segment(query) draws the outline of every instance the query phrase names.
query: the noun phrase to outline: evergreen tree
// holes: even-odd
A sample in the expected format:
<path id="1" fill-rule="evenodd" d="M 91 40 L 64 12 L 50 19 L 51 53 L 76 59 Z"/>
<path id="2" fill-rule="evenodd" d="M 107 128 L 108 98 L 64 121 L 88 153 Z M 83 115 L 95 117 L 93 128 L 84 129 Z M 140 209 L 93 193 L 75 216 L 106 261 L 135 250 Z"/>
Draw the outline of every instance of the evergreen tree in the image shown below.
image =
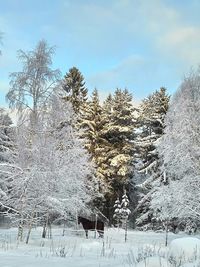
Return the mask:
<path id="1" fill-rule="evenodd" d="M 127 90 L 122 91 L 121 89 L 117 89 L 114 95 L 112 103 L 112 109 L 111 113 L 108 117 L 109 119 L 106 123 L 103 130 L 104 136 L 111 146 L 111 149 L 108 154 L 111 173 L 110 181 L 113 189 L 117 191 L 122 190 L 123 186 L 129 182 L 129 179 L 132 174 L 132 169 L 130 168 L 132 164 L 133 158 L 133 149 L 134 149 L 132 141 L 134 137 L 134 122 L 132 101 L 132 97 Z"/>
<path id="2" fill-rule="evenodd" d="M 110 94 L 104 102 L 102 107 L 101 108 L 101 115 L 100 119 L 101 123 L 101 127 L 99 127 L 98 136 L 98 147 L 96 150 L 96 154 L 97 176 L 100 182 L 100 190 L 104 197 L 103 201 L 101 204 L 101 208 L 103 213 L 108 217 L 109 217 L 109 211 L 105 211 L 105 207 L 107 207 L 108 196 L 110 195 L 112 191 L 112 187 L 110 181 L 111 169 L 108 155 L 112 149 L 112 145 L 106 137 L 105 135 L 105 131 L 104 131 L 107 124 L 110 120 L 112 111 L 112 97 Z"/>
<path id="3" fill-rule="evenodd" d="M 103 164 L 102 153 L 103 155 L 105 140 L 101 136 L 101 132 L 103 128 L 102 112 L 102 108 L 99 101 L 98 91 L 95 89 L 92 94 L 91 100 L 86 103 L 87 108 L 81 117 L 79 125 L 82 131 L 82 137 L 85 141 L 85 146 L 90 154 L 91 158 L 95 165 L 96 171 L 96 176 L 98 183 L 99 191 L 99 195 L 94 202 L 97 207 L 101 209 L 103 202 L 103 196 L 107 190 L 107 186 L 105 178 L 102 172 Z"/>
<path id="4" fill-rule="evenodd" d="M 12 125 L 12 121 L 10 117 L 5 111 L 4 109 L 0 108 L 0 162 L 8 162 L 12 161 L 13 149 L 14 149 L 13 136 L 13 130 L 11 126 Z"/>
<path id="5" fill-rule="evenodd" d="M 94 159 L 95 155 L 96 149 L 98 146 L 100 140 L 99 139 L 99 132 L 101 131 L 102 127 L 102 121 L 101 119 L 102 109 L 99 102 L 99 98 L 97 89 L 95 89 L 92 94 L 91 101 L 88 101 L 87 106 L 86 112 L 82 115 L 81 125 L 84 130 L 83 136 L 85 139 L 86 144 L 85 145 L 89 152 L 92 156 Z"/>
<path id="6" fill-rule="evenodd" d="M 63 85 L 63 89 L 66 93 L 67 95 L 65 98 L 71 102 L 75 112 L 77 113 L 80 112 L 81 106 L 85 106 L 84 105 L 87 100 L 87 93 L 88 91 L 86 87 L 85 86 L 84 78 L 80 71 L 75 67 L 72 68 L 68 70 L 70 71 L 64 76 Z"/>
<path id="7" fill-rule="evenodd" d="M 119 227 L 121 220 L 121 204 L 119 198 L 117 198 L 113 207 L 114 209 L 114 213 L 113 217 L 114 221 L 118 222 L 117 223 L 118 228 Z"/>
<path id="8" fill-rule="evenodd" d="M 13 142 L 14 137 L 14 133 L 12 125 L 12 122 L 10 117 L 3 108 L 0 108 L 0 160 L 1 168 L 4 169 L 3 165 L 9 163 L 13 163 L 14 159 L 14 140 Z M 6 172 L 2 172 L 0 176 L 0 198 L 7 195 L 9 188 L 9 181 L 7 180 L 7 176 Z"/>
<path id="9" fill-rule="evenodd" d="M 166 89 L 162 87 L 159 91 L 157 91 L 149 96 L 145 99 L 143 101 L 140 108 L 140 114 L 138 119 L 139 129 L 139 133 L 136 140 L 138 161 L 137 169 L 140 174 L 143 181 L 136 186 L 139 190 L 139 202 L 137 207 L 139 216 L 136 221 L 136 225 L 139 227 L 143 227 L 145 228 L 152 227 L 152 212 L 149 208 L 151 199 L 151 194 L 154 189 L 154 184 L 158 182 L 161 175 L 159 168 L 160 166 L 160 161 L 158 155 L 158 151 L 156 150 L 156 146 L 164 132 L 164 120 L 166 113 L 168 109 L 169 101 L 169 97 L 166 93 Z"/>
<path id="10" fill-rule="evenodd" d="M 115 201 L 114 208 L 114 213 L 113 218 L 117 221 L 118 227 L 120 223 L 123 223 L 124 228 L 126 228 L 128 226 L 126 225 L 130 214 L 131 214 L 131 212 L 129 208 L 129 204 L 130 202 L 126 193 L 126 190 L 124 190 L 124 195 L 123 193 L 121 204 L 119 198 Z"/>
<path id="11" fill-rule="evenodd" d="M 125 243 L 127 240 L 127 229 L 128 219 L 131 212 L 129 208 L 129 200 L 125 190 L 123 197 L 122 195 L 121 210 L 121 218 L 123 225 L 123 226 L 125 230 Z"/>
<path id="12" fill-rule="evenodd" d="M 129 208 L 129 201 L 128 197 L 126 193 L 126 192 L 125 190 L 123 197 L 122 195 L 121 210 L 121 217 L 124 222 L 127 223 L 128 218 L 131 212 Z"/>
<path id="13" fill-rule="evenodd" d="M 140 114 L 139 119 L 140 132 L 137 139 L 138 143 L 138 147 L 141 161 L 141 166 L 139 167 L 139 171 L 148 174 L 152 172 L 157 169 L 158 158 L 158 154 L 155 150 L 155 142 L 163 135 L 164 127 L 164 120 L 168 107 L 169 101 L 169 97 L 166 93 L 166 88 L 160 88 L 160 90 L 155 92 L 146 99 L 144 99 L 141 105 L 141 110 Z"/>
<path id="14" fill-rule="evenodd" d="M 122 194 L 124 186 L 127 186 L 129 182 L 133 172 L 133 168 L 131 167 L 133 162 L 133 153 L 134 149 L 133 140 L 135 135 L 134 132 L 134 126 L 135 122 L 133 113 L 134 109 L 132 103 L 132 97 L 126 89 L 125 90 L 117 89 L 115 92 L 113 97 L 109 96 L 105 102 L 103 107 L 104 111 L 103 118 L 105 123 L 103 129 L 101 133 L 103 138 L 106 140 L 103 155 L 104 159 L 104 176 L 106 177 L 107 183 L 109 186 L 109 190 L 106 196 L 105 212 L 107 216 L 111 218 L 112 208 L 112 203 L 118 194 Z"/>
<path id="15" fill-rule="evenodd" d="M 104 102 L 103 105 L 103 111 L 102 116 L 104 120 L 104 124 L 109 122 L 109 121 L 111 117 L 113 108 L 112 109 L 113 102 L 113 98 L 111 94 L 110 93 Z"/>

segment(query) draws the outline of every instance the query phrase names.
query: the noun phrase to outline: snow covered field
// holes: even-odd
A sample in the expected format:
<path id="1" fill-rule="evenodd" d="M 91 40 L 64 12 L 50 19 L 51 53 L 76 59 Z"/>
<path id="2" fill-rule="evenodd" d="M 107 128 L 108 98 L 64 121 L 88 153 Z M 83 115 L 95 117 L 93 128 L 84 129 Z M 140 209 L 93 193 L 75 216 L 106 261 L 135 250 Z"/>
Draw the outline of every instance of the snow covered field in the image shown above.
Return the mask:
<path id="1" fill-rule="evenodd" d="M 184 238 L 178 242 L 173 241 L 171 247 L 165 248 L 165 233 L 130 231 L 128 233 L 128 241 L 124 243 L 124 231 L 116 229 L 106 229 L 104 239 L 94 239 L 94 233 L 90 232 L 89 239 L 85 239 L 84 233 L 82 230 L 76 233 L 68 229 L 65 232 L 65 236 L 62 236 L 62 228 L 53 228 L 53 240 L 40 238 L 41 234 L 41 228 L 33 229 L 29 245 L 22 243 L 18 244 L 16 240 L 16 233 L 17 229 L 14 228 L 10 229 L 0 229 L 0 266 L 3 267 L 52 267 L 56 265 L 60 267 L 107 267 L 111 266 L 122 267 L 152 267 L 181 266 L 188 267 L 199 266 L 186 262 L 192 259 L 187 259 L 187 249 L 183 252 L 184 258 L 181 256 L 178 263 L 171 265 L 167 261 L 170 251 L 180 251 L 180 244 L 187 246 L 187 242 L 190 247 L 190 255 L 192 246 L 197 246 L 195 242 L 200 240 L 192 239 L 182 234 L 169 234 L 169 243 L 176 238 Z M 194 253 L 193 262 L 198 259 L 198 253 Z M 184 266 L 184 260 L 186 263 Z"/>

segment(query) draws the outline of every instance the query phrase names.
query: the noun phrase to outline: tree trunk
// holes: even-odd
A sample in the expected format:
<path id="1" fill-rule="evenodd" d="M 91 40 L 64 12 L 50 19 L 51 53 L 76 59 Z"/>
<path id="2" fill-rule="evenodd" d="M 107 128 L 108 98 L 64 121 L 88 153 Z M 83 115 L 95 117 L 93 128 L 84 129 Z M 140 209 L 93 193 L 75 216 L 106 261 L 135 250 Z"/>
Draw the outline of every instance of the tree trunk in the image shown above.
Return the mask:
<path id="1" fill-rule="evenodd" d="M 47 235 L 49 239 L 52 239 L 52 230 L 51 225 L 48 221 L 47 225 L 47 229 L 48 235 Z"/>
<path id="2" fill-rule="evenodd" d="M 45 220 L 43 227 L 42 238 L 46 238 L 47 226 L 47 221 Z"/>
<path id="3" fill-rule="evenodd" d="M 80 229 L 79 228 L 78 221 L 78 213 L 76 209 L 76 230 Z"/>
<path id="4" fill-rule="evenodd" d="M 65 233 L 66 224 L 64 220 L 63 231 L 62 237 L 63 235 L 64 237 Z"/>
<path id="5" fill-rule="evenodd" d="M 167 221 L 165 226 L 166 232 L 165 245 L 166 247 L 168 244 L 168 221 Z"/>
<path id="6" fill-rule="evenodd" d="M 32 223 L 30 223 L 27 235 L 26 240 L 26 244 L 28 244 L 30 236 L 30 235 L 32 228 Z"/>
<path id="7" fill-rule="evenodd" d="M 26 239 L 26 244 L 28 244 L 30 236 L 30 235 L 32 228 L 34 217 L 35 213 L 36 214 L 34 210 L 31 214 L 31 219 L 29 224 L 28 231 Z"/>
<path id="8" fill-rule="evenodd" d="M 44 223 L 43 227 L 42 238 L 46 238 L 47 237 L 51 239 L 52 237 L 52 230 L 51 225 L 49 219 L 49 214 L 48 214 Z"/>
<path id="9" fill-rule="evenodd" d="M 97 237 L 97 223 L 98 215 L 96 213 L 95 218 L 95 240 Z"/>
<path id="10" fill-rule="evenodd" d="M 21 242 L 22 242 L 23 238 L 23 222 L 21 219 L 18 226 L 18 231 L 17 240 Z"/>
<path id="11" fill-rule="evenodd" d="M 125 226 L 125 243 L 127 240 L 127 221 L 126 219 Z"/>

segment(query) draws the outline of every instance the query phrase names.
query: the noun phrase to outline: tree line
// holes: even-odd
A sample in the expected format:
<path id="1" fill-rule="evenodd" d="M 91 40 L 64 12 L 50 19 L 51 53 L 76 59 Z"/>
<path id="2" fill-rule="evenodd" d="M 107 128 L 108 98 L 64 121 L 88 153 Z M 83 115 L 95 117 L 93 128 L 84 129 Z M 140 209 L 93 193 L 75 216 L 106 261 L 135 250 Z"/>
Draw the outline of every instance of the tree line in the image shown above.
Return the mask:
<path id="1" fill-rule="evenodd" d="M 11 218 L 13 223 L 19 226 L 18 239 L 22 238 L 23 227 L 27 226 L 30 231 L 34 224 L 42 223 L 44 236 L 48 224 L 53 221 L 74 220 L 78 213 L 89 214 L 96 208 L 112 222 L 115 201 L 126 191 L 130 199 L 131 219 L 135 226 L 142 230 L 159 228 L 168 223 L 177 224 L 186 218 L 193 222 L 198 216 L 198 210 L 196 206 L 199 161 L 198 152 L 199 130 L 198 126 L 199 82 L 199 72 L 194 72 L 185 78 L 178 91 L 171 99 L 167 92 L 166 88 L 162 87 L 144 99 L 138 107 L 134 107 L 132 95 L 127 89 L 118 88 L 101 103 L 98 90 L 94 89 L 90 97 L 83 76 L 78 68 L 72 67 L 63 78 L 59 69 L 52 69 L 52 56 L 56 51 L 43 40 L 38 43 L 34 50 L 28 52 L 18 51 L 18 57 L 22 64 L 22 71 L 11 73 L 10 78 L 10 87 L 6 97 L 10 107 L 18 111 L 18 120 L 15 127 L 3 107 L 0 111 L 0 123 L 1 127 L 0 138 L 0 199 L 1 213 Z M 185 197 L 185 201 L 181 200 L 187 187 L 193 191 Z M 173 200 L 176 195 L 178 191 L 179 200 Z M 182 212 L 177 212 L 182 206 Z"/>

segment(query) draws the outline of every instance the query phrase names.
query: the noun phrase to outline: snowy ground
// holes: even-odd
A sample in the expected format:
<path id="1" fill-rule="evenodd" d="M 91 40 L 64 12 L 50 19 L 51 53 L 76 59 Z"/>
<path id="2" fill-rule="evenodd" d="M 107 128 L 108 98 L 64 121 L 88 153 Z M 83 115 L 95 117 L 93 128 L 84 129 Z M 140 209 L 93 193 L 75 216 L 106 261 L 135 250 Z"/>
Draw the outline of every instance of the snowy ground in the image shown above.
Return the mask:
<path id="1" fill-rule="evenodd" d="M 84 233 L 82 230 L 76 233 L 67 228 L 64 236 L 62 236 L 62 228 L 53 228 L 53 240 L 40 238 L 41 234 L 41 228 L 33 229 L 30 241 L 28 245 L 22 243 L 18 244 L 16 240 L 16 228 L 10 229 L 0 229 L 0 267 L 56 267 L 65 267 L 109 267 L 113 266 L 120 267 L 135 267 L 146 266 L 144 267 L 171 266 L 162 258 L 167 258 L 169 249 L 165 247 L 165 233 L 130 231 L 128 233 L 128 241 L 124 243 L 124 231 L 116 229 L 106 229 L 104 239 L 94 239 L 94 233 L 90 232 L 89 239 L 85 239 Z M 186 236 L 183 234 L 176 235 L 171 233 L 169 235 L 169 242 L 176 238 L 180 238 Z M 181 266 L 191 267 L 199 265 L 182 265 Z M 159 266 L 155 262 L 159 260 Z M 149 262 L 148 256 L 152 257 Z"/>

